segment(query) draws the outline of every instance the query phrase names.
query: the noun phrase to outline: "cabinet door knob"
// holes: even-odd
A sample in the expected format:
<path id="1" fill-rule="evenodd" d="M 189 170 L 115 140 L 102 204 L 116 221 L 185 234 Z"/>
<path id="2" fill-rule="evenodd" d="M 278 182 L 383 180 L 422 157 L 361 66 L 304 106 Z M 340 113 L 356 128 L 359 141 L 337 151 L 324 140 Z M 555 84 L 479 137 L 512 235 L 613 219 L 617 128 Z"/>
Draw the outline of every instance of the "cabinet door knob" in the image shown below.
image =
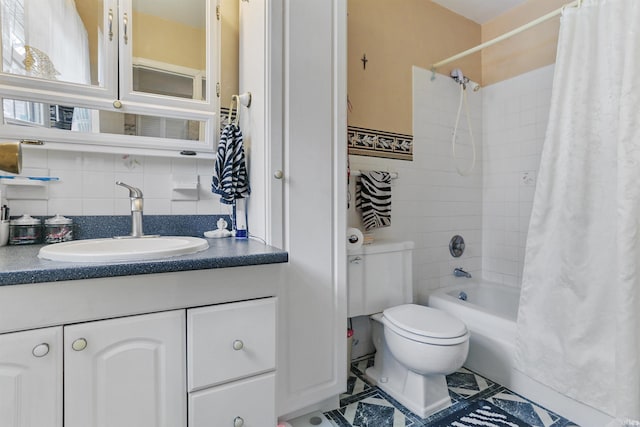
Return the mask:
<path id="1" fill-rule="evenodd" d="M 233 349 L 237 351 L 242 350 L 244 346 L 244 344 L 242 340 L 235 340 L 233 343 Z"/>
<path id="2" fill-rule="evenodd" d="M 87 346 L 87 342 L 86 339 L 82 338 L 80 338 L 73 341 L 72 345 L 72 349 L 76 351 L 80 351 L 84 350 Z"/>
<path id="3" fill-rule="evenodd" d="M 121 107 L 122 109 L 122 102 L 119 100 L 115 100 L 113 103 L 114 108 L 120 109 Z"/>
<path id="4" fill-rule="evenodd" d="M 243 418 L 238 416 L 234 419 L 234 423 L 233 426 L 236 427 L 240 427 L 244 426 L 244 420 Z"/>
<path id="5" fill-rule="evenodd" d="M 276 170 L 274 173 L 274 177 L 277 179 L 282 179 L 284 175 L 282 170 Z"/>
<path id="6" fill-rule="evenodd" d="M 32 353 L 34 356 L 39 358 L 43 357 L 47 355 L 49 351 L 49 345 L 46 343 L 42 343 L 38 345 L 37 345 L 33 348 Z"/>

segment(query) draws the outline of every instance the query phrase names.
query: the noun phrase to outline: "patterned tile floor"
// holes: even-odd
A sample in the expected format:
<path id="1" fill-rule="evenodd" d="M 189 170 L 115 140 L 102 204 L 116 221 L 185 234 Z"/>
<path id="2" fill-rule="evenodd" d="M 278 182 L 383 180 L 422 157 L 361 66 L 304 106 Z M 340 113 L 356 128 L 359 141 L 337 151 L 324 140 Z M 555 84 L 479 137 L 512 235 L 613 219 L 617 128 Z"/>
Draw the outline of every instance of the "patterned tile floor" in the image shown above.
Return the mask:
<path id="1" fill-rule="evenodd" d="M 337 427 L 430 427 L 443 426 L 438 421 L 458 411 L 462 410 L 472 403 L 482 400 L 489 402 L 531 427 L 577 427 L 576 424 L 501 386 L 463 367 L 454 374 L 447 376 L 447 382 L 451 399 L 451 406 L 424 419 L 412 413 L 383 391 L 368 382 L 364 374 L 366 368 L 373 364 L 373 358 L 366 358 L 352 363 L 351 375 L 348 381 L 348 390 L 340 398 L 340 408 L 323 414 Z"/>

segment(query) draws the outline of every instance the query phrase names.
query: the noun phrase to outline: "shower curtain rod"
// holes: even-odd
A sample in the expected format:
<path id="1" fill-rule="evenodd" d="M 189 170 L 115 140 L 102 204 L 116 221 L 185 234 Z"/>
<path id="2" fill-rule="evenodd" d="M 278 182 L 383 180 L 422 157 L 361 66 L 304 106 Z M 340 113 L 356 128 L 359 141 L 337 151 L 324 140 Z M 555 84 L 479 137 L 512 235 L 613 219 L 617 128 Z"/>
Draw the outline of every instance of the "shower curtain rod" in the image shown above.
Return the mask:
<path id="1" fill-rule="evenodd" d="M 515 29 L 493 39 L 448 58 L 433 64 L 430 70 L 435 73 L 436 69 L 451 62 L 464 57 L 509 38 L 513 36 L 551 19 L 561 14 L 566 7 L 580 7 L 583 0 L 575 0 L 553 11 Z"/>

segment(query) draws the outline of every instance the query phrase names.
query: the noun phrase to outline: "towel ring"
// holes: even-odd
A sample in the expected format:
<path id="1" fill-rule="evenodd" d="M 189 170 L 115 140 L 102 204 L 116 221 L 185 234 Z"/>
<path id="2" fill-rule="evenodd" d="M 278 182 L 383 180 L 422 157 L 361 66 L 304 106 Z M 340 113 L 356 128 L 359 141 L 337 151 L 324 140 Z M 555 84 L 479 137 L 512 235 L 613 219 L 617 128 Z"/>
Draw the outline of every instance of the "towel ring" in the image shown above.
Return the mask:
<path id="1" fill-rule="evenodd" d="M 243 105 L 248 108 L 251 106 L 252 96 L 250 92 L 246 92 L 239 95 L 232 95 L 231 100 L 229 111 L 229 123 L 238 126 L 239 122 L 240 110 L 240 105 Z M 232 121 L 233 113 L 234 101 L 236 106 L 235 118 Z"/>

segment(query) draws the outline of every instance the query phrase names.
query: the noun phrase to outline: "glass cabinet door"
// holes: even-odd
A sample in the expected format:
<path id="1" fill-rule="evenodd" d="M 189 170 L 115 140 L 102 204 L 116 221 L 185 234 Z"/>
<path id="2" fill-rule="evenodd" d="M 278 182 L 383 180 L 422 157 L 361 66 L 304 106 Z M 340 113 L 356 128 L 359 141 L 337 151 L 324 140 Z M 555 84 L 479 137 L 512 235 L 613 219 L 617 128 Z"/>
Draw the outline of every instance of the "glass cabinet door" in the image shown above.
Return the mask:
<path id="1" fill-rule="evenodd" d="M 212 100 L 217 94 L 211 92 L 211 85 L 207 85 L 206 81 L 217 81 L 217 67 L 210 66 L 216 61 L 211 61 L 212 55 L 217 55 L 218 26 L 212 23 L 216 22 L 215 2 L 210 0 L 184 0 L 178 1 L 138 0 L 121 0 L 120 23 L 121 30 L 120 47 L 120 98 L 124 101 L 148 102 L 153 100 L 167 106 L 208 111 L 213 111 Z"/>
<path id="2" fill-rule="evenodd" d="M 117 4 L 110 0 L 0 0 L 2 69 L 0 75 L 0 84 L 27 88 L 62 91 L 68 94 L 80 94 L 115 99 L 117 95 L 117 71 L 113 64 L 117 64 L 117 39 L 113 35 L 117 28 Z"/>
<path id="3" fill-rule="evenodd" d="M 218 101 L 216 93 L 219 63 L 219 23 L 216 16 L 216 0 L 0 0 L 0 54 L 3 58 L 0 73 L 0 138 L 36 139 L 51 142 L 81 142 L 92 145 L 140 146 L 203 152 L 213 152 L 214 137 L 217 133 L 216 117 Z"/>

